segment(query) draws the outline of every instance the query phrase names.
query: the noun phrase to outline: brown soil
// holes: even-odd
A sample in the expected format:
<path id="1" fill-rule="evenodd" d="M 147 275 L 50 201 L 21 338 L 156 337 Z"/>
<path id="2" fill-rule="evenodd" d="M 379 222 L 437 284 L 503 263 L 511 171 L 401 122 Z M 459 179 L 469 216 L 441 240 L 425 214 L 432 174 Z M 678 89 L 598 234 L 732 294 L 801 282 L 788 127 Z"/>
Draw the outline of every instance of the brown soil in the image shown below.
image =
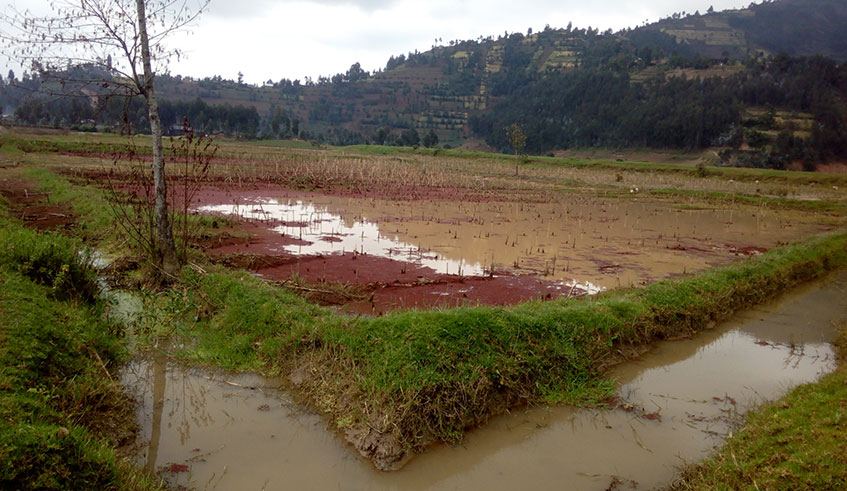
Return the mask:
<path id="1" fill-rule="evenodd" d="M 468 305 L 511 305 L 534 299 L 547 300 L 564 296 L 580 296 L 587 292 L 578 288 L 563 288 L 556 282 L 544 280 L 534 275 L 516 275 L 502 270 L 485 277 L 474 277 L 440 274 L 430 268 L 398 260 L 352 252 L 327 255 L 299 256 L 284 252 L 282 248 L 288 245 L 306 245 L 310 243 L 288 235 L 281 235 L 269 228 L 282 225 L 295 226 L 299 224 L 276 221 L 254 222 L 240 220 L 232 237 L 219 237 L 202 245 L 205 252 L 215 261 L 251 271 L 268 280 L 282 282 L 297 278 L 302 291 L 312 300 L 325 305 L 343 305 L 343 310 L 351 314 L 381 315 L 397 309 L 419 309 Z M 245 188 L 236 189 L 205 187 L 195 197 L 195 203 L 233 202 L 247 190 L 260 194 L 282 192 L 278 186 L 250 185 Z M 457 196 L 443 189 L 421 188 L 418 195 L 426 194 L 429 200 Z M 313 193 L 291 192 L 291 197 L 310 197 Z M 330 236 L 322 236 L 321 240 L 334 243 L 340 239 Z M 340 193 L 350 197 L 356 193 Z"/>
<path id="2" fill-rule="evenodd" d="M 51 204 L 49 194 L 38 191 L 38 186 L 30 182 L 16 179 L 0 179 L 0 193 L 10 204 L 10 214 L 22 220 L 26 226 L 40 230 L 63 228 L 71 228 L 74 224 L 74 217 L 68 213 L 67 207 Z"/>
<path id="3" fill-rule="evenodd" d="M 363 200 L 348 193 L 319 193 L 288 190 L 275 185 L 259 183 L 245 186 L 203 187 L 194 199 L 194 206 L 210 204 L 236 205 L 262 219 L 237 221 L 235 237 L 221 236 L 203 246 L 208 255 L 218 262 L 251 271 L 268 280 L 283 283 L 301 290 L 310 300 L 327 305 L 340 305 L 348 314 L 381 315 L 394 310 L 483 305 L 511 305 L 534 299 L 543 300 L 587 294 L 586 290 L 565 286 L 574 271 L 594 284 L 609 287 L 643 284 L 731 261 L 736 257 L 760 254 L 782 238 L 750 235 L 758 225 L 758 218 L 741 213 L 726 216 L 723 222 L 709 214 L 711 222 L 699 222 L 701 214 L 678 211 L 656 218 L 661 210 L 635 208 L 600 202 L 567 204 L 567 217 L 549 204 L 502 206 L 494 199 L 476 201 L 481 206 L 468 206 L 464 196 L 440 199 L 444 189 L 422 188 L 419 193 L 428 195 L 427 200 Z M 296 215 L 272 215 L 268 203 L 251 202 L 256 196 L 272 196 L 276 202 L 332 202 L 335 210 L 343 210 L 342 222 L 350 224 L 364 214 L 393 237 L 427 252 L 445 243 L 462 252 L 471 263 L 495 264 L 486 257 L 468 256 L 496 245 L 498 261 L 494 272 L 453 274 L 455 270 L 438 271 L 426 266 L 364 250 L 356 253 L 349 247 L 308 247 L 314 244 L 340 242 L 333 226 L 321 227 L 322 218 L 310 217 L 301 223 Z M 584 223 L 584 234 L 577 237 L 583 251 L 571 247 L 559 251 L 559 267 L 549 268 L 547 250 L 553 251 L 570 231 L 557 229 L 555 236 L 536 237 L 551 231 L 526 228 L 514 214 L 530 210 L 552 223 Z M 763 226 L 762 235 L 794 225 L 776 221 Z M 520 265 L 506 254 L 521 251 Z M 698 231 L 683 231 L 689 222 L 697 224 Z M 676 229 L 665 230 L 665 221 L 672 221 Z M 304 251 L 295 254 L 290 247 L 300 245 Z M 460 203 L 458 209 L 436 204 Z M 726 232 L 734 226 L 742 233 Z M 500 242 L 506 229 L 506 245 Z"/>
<path id="4" fill-rule="evenodd" d="M 282 225 L 298 225 L 279 221 L 262 223 L 240 220 L 231 234 L 217 236 L 199 245 L 215 261 L 234 267 L 246 269 L 272 281 L 284 282 L 296 276 L 310 286 L 299 288 L 312 300 L 325 305 L 343 305 L 345 311 L 355 314 L 380 315 L 398 309 L 449 307 L 464 305 L 511 305 L 533 299 L 547 300 L 564 296 L 578 296 L 587 293 L 579 288 L 562 289 L 556 282 L 542 280 L 534 275 L 516 275 L 502 271 L 487 277 L 468 277 L 440 274 L 429 268 L 391 259 L 356 253 L 299 257 L 282 251 L 283 246 L 309 244 L 297 238 L 275 232 L 270 227 Z M 217 187 L 205 186 L 195 196 L 194 203 L 232 203 L 247 191 L 259 194 L 280 193 L 280 186 L 270 183 Z M 398 196 L 415 196 L 427 199 L 458 199 L 477 201 L 491 200 L 490 196 L 474 195 L 472 191 L 463 191 L 422 187 L 398 192 Z M 374 190 L 363 193 L 348 189 L 340 189 L 334 194 L 353 197 L 382 196 L 386 193 Z M 84 177 L 93 180 L 103 177 L 99 172 L 86 172 Z M 317 193 L 291 192 L 292 196 L 307 197 Z M 358 295 L 352 296 L 339 286 L 352 288 Z M 331 243 L 338 239 L 328 236 L 321 239 Z"/>
<path id="5" fill-rule="evenodd" d="M 345 310 L 355 313 L 381 315 L 390 310 L 413 308 L 419 309 L 440 307 L 444 308 L 471 305 L 511 305 L 534 299 L 548 300 L 566 295 L 576 296 L 585 294 L 585 291 L 575 287 L 564 289 L 554 282 L 546 281 L 532 275 L 512 275 L 506 274 L 501 276 L 461 278 L 455 276 L 439 281 L 428 282 L 424 281 L 410 285 L 387 285 L 375 290 L 369 300 L 346 304 Z"/>
<path id="6" fill-rule="evenodd" d="M 831 163 L 823 164 L 818 164 L 816 169 L 818 172 L 836 174 L 847 174 L 847 162 L 835 162 Z"/>
<path id="7" fill-rule="evenodd" d="M 436 187 L 412 184 L 401 184 L 380 187 L 364 186 L 354 183 L 317 182 L 303 183 L 293 175 L 267 175 L 258 180 L 234 180 L 228 177 L 216 176 L 209 176 L 205 178 L 203 187 L 194 198 L 194 203 L 225 203 L 232 202 L 231 196 L 239 196 L 247 192 L 258 194 L 279 193 L 289 191 L 299 196 L 320 195 L 330 195 L 340 197 L 415 200 L 457 200 L 468 202 L 512 201 L 519 202 L 546 202 L 550 197 L 539 192 L 530 190 L 511 190 L 506 195 L 489 190 L 472 189 L 464 187 Z M 105 183 L 110 172 L 100 169 L 75 169 L 67 175 L 72 178 L 80 178 L 90 183 Z M 170 182 L 177 182 L 177 178 L 171 175 Z M 120 190 L 131 190 L 127 187 L 119 187 Z M 243 161 L 238 162 L 243 165 Z"/>
<path id="8" fill-rule="evenodd" d="M 366 254 L 352 253 L 299 257 L 288 254 L 267 254 L 274 246 L 260 233 L 248 239 L 238 239 L 240 243 L 224 245 L 207 249 L 207 253 L 218 262 L 249 270 L 268 280 L 285 283 L 295 277 L 308 286 L 298 287 L 313 300 L 325 305 L 344 305 L 343 310 L 353 314 L 380 315 L 399 309 L 418 309 L 472 305 L 511 305 L 534 299 L 547 300 L 564 296 L 580 296 L 587 292 L 578 288 L 562 288 L 558 283 L 541 279 L 533 275 L 516 275 L 505 272 L 495 272 L 494 276 L 474 277 L 440 274 L 429 268 L 405 262 Z M 253 224 L 242 224 L 242 230 L 254 230 Z"/>
<path id="9" fill-rule="evenodd" d="M 586 294 L 584 290 L 570 288 L 542 276 L 548 269 L 552 248 L 531 248 L 534 242 L 554 244 L 567 237 L 534 237 L 550 230 L 524 230 L 520 237 L 505 237 L 505 249 L 528 251 L 519 262 L 504 258 L 508 251 L 499 251 L 495 274 L 475 276 L 448 274 L 408 262 L 338 247 L 336 253 L 293 254 L 289 246 L 311 246 L 312 242 L 337 243 L 342 240 L 330 233 L 301 240 L 310 223 L 287 222 L 279 219 L 239 220 L 231 234 L 218 235 L 201 246 L 213 260 L 251 271 L 267 279 L 299 288 L 309 299 L 327 305 L 342 305 L 345 312 L 379 316 L 391 310 L 476 305 L 510 305 L 533 299 L 543 300 Z M 418 223 L 410 223 L 403 205 L 386 205 L 386 200 L 398 203 L 432 203 L 430 220 L 454 231 L 459 227 L 466 236 L 476 233 L 480 239 L 452 237 L 451 245 L 466 252 L 490 247 L 499 235 L 515 228 L 508 206 L 489 218 L 487 229 L 474 222 L 474 210 L 453 211 L 438 207 L 435 203 L 479 203 L 481 212 L 491 213 L 505 198 L 484 191 L 411 185 L 391 187 L 377 186 L 365 189 L 355 186 L 330 184 L 317 191 L 292 190 L 284 175 L 263 180 L 239 182 L 210 178 L 194 197 L 191 206 L 244 203 L 249 197 L 271 196 L 280 201 L 323 201 L 328 197 L 353 198 L 359 204 L 339 205 L 348 212 L 345 221 L 367 212 L 371 221 L 394 224 L 400 238 L 426 252 L 442 244 Z M 654 218 L 647 214 L 636 219 L 621 211 L 597 204 L 597 208 L 583 206 L 569 217 L 586 228 L 578 239 L 585 256 L 567 250 L 559 251 L 559 276 L 564 268 L 604 287 L 638 285 L 728 261 L 732 256 L 757 254 L 762 251 L 748 243 L 704 243 L 703 236 L 711 233 L 700 225 L 700 236 L 689 236 L 649 231 Z M 549 198 L 529 191 L 510 193 L 506 202 L 529 204 L 538 203 L 547 220 L 562 220 L 562 210 L 549 209 Z M 104 170 L 87 170 L 76 176 L 102 182 Z M 640 227 L 640 236 L 627 241 L 625 227 Z M 645 269 L 641 263 L 655 255 L 656 268 Z M 476 263 L 493 264 L 493 258 L 474 257 Z M 609 235 L 620 235 L 617 245 L 609 242 Z M 680 216 L 673 219 L 681 226 L 687 221 Z M 483 232 L 493 238 L 487 241 L 481 240 Z"/>

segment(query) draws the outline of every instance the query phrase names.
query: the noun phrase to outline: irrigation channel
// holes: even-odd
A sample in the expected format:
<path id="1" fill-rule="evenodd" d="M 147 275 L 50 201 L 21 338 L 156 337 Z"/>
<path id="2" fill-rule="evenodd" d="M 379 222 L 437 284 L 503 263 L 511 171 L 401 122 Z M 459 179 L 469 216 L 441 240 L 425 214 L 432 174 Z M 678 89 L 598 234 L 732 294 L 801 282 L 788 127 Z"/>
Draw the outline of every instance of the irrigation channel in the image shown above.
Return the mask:
<path id="1" fill-rule="evenodd" d="M 847 318 L 847 270 L 802 286 L 772 302 L 739 313 L 734 319 L 688 340 L 662 342 L 641 358 L 616 367 L 610 374 L 619 384 L 620 403 L 617 408 L 591 409 L 564 407 L 518 409 L 468 433 L 460 446 L 438 446 L 414 459 L 400 471 L 381 474 L 344 444 L 319 417 L 303 410 L 280 390 L 281 381 L 257 376 L 207 372 L 175 366 L 162 354 L 130 364 L 123 373 L 123 382 L 139 399 L 138 414 L 144 445 L 137 462 L 165 476 L 171 483 L 201 489 L 526 489 L 605 489 L 619 479 L 626 488 L 650 489 L 671 482 L 679 465 L 700 460 L 721 443 L 744 412 L 762 402 L 778 398 L 794 386 L 813 381 L 836 367 L 831 344 L 836 324 Z"/>

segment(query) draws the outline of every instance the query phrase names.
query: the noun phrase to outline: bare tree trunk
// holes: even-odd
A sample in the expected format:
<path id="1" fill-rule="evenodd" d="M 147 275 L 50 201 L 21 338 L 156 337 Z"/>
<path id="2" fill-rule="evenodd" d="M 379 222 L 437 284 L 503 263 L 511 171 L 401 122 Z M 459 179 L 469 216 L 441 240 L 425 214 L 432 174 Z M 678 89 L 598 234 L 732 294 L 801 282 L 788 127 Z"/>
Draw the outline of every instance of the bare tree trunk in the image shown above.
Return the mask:
<path id="1" fill-rule="evenodd" d="M 163 151 L 163 135 L 154 85 L 154 75 L 152 69 L 146 21 L 145 0 L 136 0 L 138 17 L 138 23 L 142 52 L 142 60 L 144 73 L 143 94 L 147 103 L 153 143 L 153 163 L 156 225 L 158 238 L 157 242 L 158 250 L 163 270 L 166 274 L 171 275 L 175 274 L 179 267 L 174 241 L 172 229 L 169 222 L 165 173 L 165 163 Z"/>

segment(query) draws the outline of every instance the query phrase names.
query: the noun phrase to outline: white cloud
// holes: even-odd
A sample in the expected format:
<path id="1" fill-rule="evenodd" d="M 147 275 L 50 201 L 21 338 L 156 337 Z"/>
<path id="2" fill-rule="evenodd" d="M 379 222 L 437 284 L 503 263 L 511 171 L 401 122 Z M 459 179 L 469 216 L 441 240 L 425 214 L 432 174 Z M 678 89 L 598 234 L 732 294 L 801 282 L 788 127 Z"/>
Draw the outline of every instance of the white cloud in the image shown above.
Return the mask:
<path id="1" fill-rule="evenodd" d="M 304 0 L 241 0 L 237 1 L 225 0 L 212 0 L 208 11 L 209 15 L 227 18 L 247 17 L 254 18 L 264 16 L 266 12 L 282 7 L 291 6 L 298 3 L 304 3 Z M 386 8 L 396 3 L 399 0 L 307 0 L 307 3 L 318 5 L 352 7 L 368 12 Z"/>
<path id="2" fill-rule="evenodd" d="M 190 34 L 173 39 L 188 54 L 187 58 L 171 64 L 171 73 L 199 77 L 217 75 L 235 79 L 239 71 L 244 72 L 246 82 L 257 83 L 270 79 L 314 77 L 346 71 L 355 61 L 371 71 L 384 66 L 389 56 L 430 49 L 436 37 L 448 41 L 500 35 L 506 32 L 525 32 L 529 27 L 540 31 L 546 24 L 562 28 L 572 21 L 575 26 L 618 29 L 638 26 L 648 19 L 654 21 L 678 11 L 705 11 L 712 4 L 716 10 L 745 6 L 750 0 L 645 0 L 641 2 L 614 0 L 587 2 L 583 0 L 527 0 L 520 2 L 501 0 L 432 0 L 425 2 L 406 0 L 213 0 Z M 14 0 L 18 8 L 44 8 L 48 0 Z"/>

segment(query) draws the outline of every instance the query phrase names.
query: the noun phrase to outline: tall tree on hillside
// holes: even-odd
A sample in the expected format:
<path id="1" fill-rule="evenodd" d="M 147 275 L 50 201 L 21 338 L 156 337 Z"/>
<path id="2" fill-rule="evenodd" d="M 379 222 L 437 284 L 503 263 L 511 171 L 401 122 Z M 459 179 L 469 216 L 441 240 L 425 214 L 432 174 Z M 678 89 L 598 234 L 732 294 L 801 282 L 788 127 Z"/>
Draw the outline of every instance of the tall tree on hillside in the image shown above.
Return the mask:
<path id="1" fill-rule="evenodd" d="M 430 129 L 428 133 L 423 137 L 422 142 L 426 148 L 431 148 L 439 143 L 439 138 L 433 129 Z"/>
<path id="2" fill-rule="evenodd" d="M 0 17 L 3 27 L 0 37 L 7 52 L 44 75 L 82 66 L 95 67 L 107 76 L 97 82 L 103 87 L 120 89 L 127 97 L 142 96 L 146 102 L 152 137 L 153 172 L 155 207 L 157 261 L 166 275 L 173 275 L 179 267 L 168 210 L 161 122 L 154 81 L 157 69 L 162 70 L 171 58 L 180 56 L 180 51 L 165 44 L 167 38 L 194 22 L 206 7 L 209 0 L 56 0 L 50 2 L 52 15 L 39 17 L 15 10 L 5 12 Z"/>
<path id="3" fill-rule="evenodd" d="M 420 144 L 420 137 L 418 133 L 414 128 L 410 128 L 401 134 L 401 140 L 404 146 L 412 147 L 416 146 Z"/>

